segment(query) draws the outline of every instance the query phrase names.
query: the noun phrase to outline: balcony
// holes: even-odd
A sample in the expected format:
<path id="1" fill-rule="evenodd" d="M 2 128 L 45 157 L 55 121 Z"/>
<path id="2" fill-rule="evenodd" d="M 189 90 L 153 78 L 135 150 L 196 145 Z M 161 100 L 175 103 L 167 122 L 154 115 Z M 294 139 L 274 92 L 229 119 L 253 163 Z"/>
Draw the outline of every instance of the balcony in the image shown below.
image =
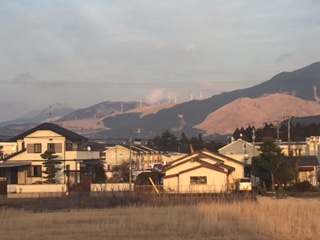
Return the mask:
<path id="1" fill-rule="evenodd" d="M 85 160 L 96 159 L 100 159 L 100 155 L 99 151 L 83 151 L 76 150 L 72 151 L 66 151 L 65 154 L 65 160 Z"/>

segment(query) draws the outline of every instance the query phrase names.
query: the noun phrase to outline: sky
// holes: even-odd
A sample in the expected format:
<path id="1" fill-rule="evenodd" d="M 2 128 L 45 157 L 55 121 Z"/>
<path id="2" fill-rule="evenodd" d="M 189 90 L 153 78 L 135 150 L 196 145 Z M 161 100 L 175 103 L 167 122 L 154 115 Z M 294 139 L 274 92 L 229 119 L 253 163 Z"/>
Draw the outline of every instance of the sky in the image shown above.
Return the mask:
<path id="1" fill-rule="evenodd" d="M 207 98 L 219 93 L 253 86 L 266 81 L 281 72 L 299 69 L 320 60 L 320 0 L 275 0 L 263 1 L 241 0 L 234 1 L 216 0 L 43 0 L 0 0 L 0 121 L 13 119 L 23 116 L 27 111 L 48 108 L 57 103 L 83 108 L 107 101 L 140 101 L 155 103 L 164 100 L 178 103 L 195 99 Z"/>

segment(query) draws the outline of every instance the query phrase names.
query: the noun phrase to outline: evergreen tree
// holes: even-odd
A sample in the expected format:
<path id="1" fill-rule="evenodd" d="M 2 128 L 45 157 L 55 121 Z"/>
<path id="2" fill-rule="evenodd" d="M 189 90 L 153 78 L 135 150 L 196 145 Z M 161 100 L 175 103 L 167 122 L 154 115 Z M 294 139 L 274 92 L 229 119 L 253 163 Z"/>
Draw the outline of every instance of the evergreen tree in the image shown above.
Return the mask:
<path id="1" fill-rule="evenodd" d="M 93 183 L 105 183 L 107 180 L 104 164 L 100 162 L 100 163 L 94 165 L 93 168 L 94 175 L 93 178 Z"/>
<path id="2" fill-rule="evenodd" d="M 284 164 L 284 154 L 282 153 L 282 149 L 275 144 L 274 139 L 269 137 L 265 137 L 264 139 L 263 137 L 263 142 L 259 149 L 261 152 L 257 159 L 258 160 L 258 164 L 259 166 L 270 174 L 271 186 L 271 190 L 275 192 L 275 174 Z"/>
<path id="3" fill-rule="evenodd" d="M 59 156 L 53 154 L 55 154 L 55 151 L 51 150 L 47 150 L 42 154 L 40 156 L 47 161 L 43 161 L 43 165 L 45 168 L 46 169 L 42 172 L 47 175 L 43 178 L 47 179 L 43 182 L 47 183 L 52 184 L 56 182 L 55 177 L 57 172 L 58 172 L 62 169 L 57 166 L 57 165 L 61 164 L 61 161 L 55 159 Z"/>

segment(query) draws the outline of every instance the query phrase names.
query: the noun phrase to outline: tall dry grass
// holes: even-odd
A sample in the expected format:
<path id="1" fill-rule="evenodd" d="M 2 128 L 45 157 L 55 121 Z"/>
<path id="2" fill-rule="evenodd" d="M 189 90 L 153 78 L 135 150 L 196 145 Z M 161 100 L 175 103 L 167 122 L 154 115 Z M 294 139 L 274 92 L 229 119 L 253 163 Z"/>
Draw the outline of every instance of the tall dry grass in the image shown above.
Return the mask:
<path id="1" fill-rule="evenodd" d="M 137 207 L 91 210 L 71 210 L 67 212 L 50 212 L 34 213 L 22 210 L 2 208 L 0 212 L 0 239 L 7 239 L 102 239 L 111 239 L 115 240 L 126 239 L 216 239 L 224 240 L 237 239 L 252 239 L 257 240 L 272 239 L 281 240 L 302 239 L 320 239 L 320 230 L 318 226 L 320 218 L 320 199 L 309 200 L 303 199 L 274 199 L 261 197 L 257 202 L 249 201 L 209 203 L 201 203 L 193 205 L 158 207 Z"/>

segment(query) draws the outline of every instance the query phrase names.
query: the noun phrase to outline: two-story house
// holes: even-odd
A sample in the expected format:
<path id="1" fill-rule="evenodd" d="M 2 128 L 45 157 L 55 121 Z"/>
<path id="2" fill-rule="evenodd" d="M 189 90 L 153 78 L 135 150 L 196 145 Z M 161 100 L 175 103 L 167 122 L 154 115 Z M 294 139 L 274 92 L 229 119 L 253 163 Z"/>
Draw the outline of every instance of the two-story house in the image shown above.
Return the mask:
<path id="1" fill-rule="evenodd" d="M 143 170 L 151 167 L 155 164 L 165 164 L 185 155 L 185 154 L 158 151 L 150 148 L 140 143 L 134 143 L 130 145 L 117 145 L 106 148 L 104 152 L 105 156 L 105 169 L 111 170 L 113 166 L 122 164 L 124 162 L 129 162 L 130 157 L 134 164 L 134 168 L 137 170 Z"/>
<path id="2" fill-rule="evenodd" d="M 43 183 L 44 169 L 43 162 L 47 161 L 40 156 L 47 150 L 53 150 L 58 157 L 56 159 L 62 163 L 58 166 L 61 170 L 56 174 L 56 183 L 65 183 L 63 184 L 79 182 L 79 177 L 80 167 L 89 166 L 94 161 L 100 161 L 100 151 L 92 151 L 92 150 L 87 138 L 53 123 L 43 123 L 11 139 L 10 142 L 17 143 L 17 148 L 16 152 L 6 157 L 0 164 L 0 177 L 5 178 L 8 184 L 28 184 Z"/>

